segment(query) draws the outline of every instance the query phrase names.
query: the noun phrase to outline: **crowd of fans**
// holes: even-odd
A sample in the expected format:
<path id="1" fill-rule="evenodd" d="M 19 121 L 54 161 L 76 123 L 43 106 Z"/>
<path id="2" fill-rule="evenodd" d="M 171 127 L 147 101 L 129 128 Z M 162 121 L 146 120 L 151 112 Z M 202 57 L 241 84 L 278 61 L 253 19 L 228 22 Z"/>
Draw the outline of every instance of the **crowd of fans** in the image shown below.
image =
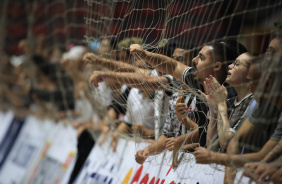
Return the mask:
<path id="1" fill-rule="evenodd" d="M 158 154 L 166 150 L 173 152 L 172 166 L 176 168 L 180 161 L 177 159 L 180 152 L 189 152 L 194 154 L 197 163 L 204 164 L 209 164 L 213 163 L 226 165 L 224 183 L 233 183 L 237 168 L 244 168 L 244 174 L 258 183 L 270 181 L 277 183 L 282 183 L 282 147 L 281 143 L 282 133 L 282 122 L 281 115 L 282 99 L 280 95 L 282 91 L 282 33 L 278 30 L 272 34 L 266 54 L 258 55 L 248 52 L 244 45 L 234 39 L 224 39 L 207 43 L 200 48 L 179 46 L 178 42 L 169 40 L 163 47 L 145 49 L 141 38 L 127 38 L 121 41 L 117 42 L 112 39 L 104 38 L 95 43 L 89 44 L 90 47 L 70 45 L 68 49 L 57 48 L 51 51 L 44 50 L 39 39 L 36 49 L 32 49 L 28 42 L 24 40 L 18 43 L 24 54 L 19 58 L 9 58 L 5 53 L 1 54 L 2 61 L 0 78 L 1 110 L 13 109 L 19 117 L 30 113 L 41 118 L 52 117 L 57 121 L 63 119 L 69 119 L 77 130 L 78 146 L 78 156 L 69 183 L 74 181 L 96 141 L 99 145 L 103 144 L 104 139 L 110 136 L 112 143 L 112 151 L 116 151 L 119 137 L 124 136 L 141 138 L 152 143 L 147 147 L 136 152 L 135 159 L 140 164 L 144 163 L 148 157 Z"/>

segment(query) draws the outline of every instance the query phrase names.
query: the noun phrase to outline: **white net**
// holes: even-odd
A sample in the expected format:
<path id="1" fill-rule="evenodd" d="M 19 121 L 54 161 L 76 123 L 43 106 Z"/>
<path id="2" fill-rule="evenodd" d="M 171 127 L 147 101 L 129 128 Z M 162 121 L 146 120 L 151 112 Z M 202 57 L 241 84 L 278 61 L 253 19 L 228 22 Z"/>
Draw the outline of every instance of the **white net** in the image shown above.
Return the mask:
<path id="1" fill-rule="evenodd" d="M 239 157 L 227 163 L 223 156 L 223 161 L 205 160 L 203 154 L 210 154 L 210 150 L 222 153 L 228 152 L 228 144 L 236 146 L 236 153 L 258 152 L 270 138 L 278 142 L 282 137 L 272 137 L 278 121 L 280 112 L 280 82 L 276 80 L 281 72 L 279 62 L 281 58 L 281 22 L 282 2 L 275 0 L 264 1 L 260 0 L 234 1 L 213 0 L 189 1 L 161 0 L 98 0 L 70 1 L 58 0 L 50 2 L 46 0 L 34 1 L 9 1 L 5 0 L 1 9 L 0 29 L 1 71 L 0 77 L 1 107 L 4 111 L 11 109 L 22 118 L 31 114 L 41 118 L 50 118 L 56 121 L 65 120 L 77 129 L 78 135 L 87 129 L 97 144 L 103 144 L 103 140 L 110 137 L 114 151 L 120 137 L 135 141 L 136 162 L 149 162 L 153 165 L 165 165 L 194 163 L 195 157 L 190 153 L 200 146 L 209 149 L 195 154 L 198 162 L 215 163 L 242 168 L 249 158 Z M 158 154 L 166 151 L 172 151 L 174 160 L 165 156 L 160 159 Z M 247 127 L 246 119 L 255 124 L 253 129 Z M 261 107 L 256 109 L 254 99 Z M 264 57 L 255 58 L 255 55 L 265 55 Z M 149 148 L 145 142 L 153 143 Z M 247 131 L 239 130 L 243 126 Z"/>

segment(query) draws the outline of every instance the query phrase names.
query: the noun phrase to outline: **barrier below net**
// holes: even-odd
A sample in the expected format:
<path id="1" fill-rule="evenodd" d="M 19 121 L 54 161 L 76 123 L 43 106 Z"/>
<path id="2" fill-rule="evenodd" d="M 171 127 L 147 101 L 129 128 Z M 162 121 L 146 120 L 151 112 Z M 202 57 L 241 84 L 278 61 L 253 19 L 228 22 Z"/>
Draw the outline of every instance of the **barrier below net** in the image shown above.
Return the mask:
<path id="1" fill-rule="evenodd" d="M 224 167 L 222 166 L 206 165 L 196 164 L 193 155 L 185 152 L 185 157 L 190 157 L 191 161 L 180 164 L 175 170 L 171 166 L 172 152 L 167 151 L 151 159 L 148 157 L 147 161 L 142 165 L 136 163 L 134 156 L 135 156 L 136 148 L 135 141 L 120 138 L 119 140 L 116 152 L 112 152 L 111 144 L 111 140 L 108 138 L 102 146 L 95 145 L 88 158 L 75 183 L 77 184 L 96 183 L 110 183 L 115 184 L 120 183 L 124 184 L 131 183 L 153 184 L 154 183 L 170 184 L 189 183 L 223 183 L 224 177 Z M 238 175 L 236 179 L 236 183 L 248 183 L 249 179 Z M 147 145 L 149 143 L 142 142 L 141 144 Z"/>

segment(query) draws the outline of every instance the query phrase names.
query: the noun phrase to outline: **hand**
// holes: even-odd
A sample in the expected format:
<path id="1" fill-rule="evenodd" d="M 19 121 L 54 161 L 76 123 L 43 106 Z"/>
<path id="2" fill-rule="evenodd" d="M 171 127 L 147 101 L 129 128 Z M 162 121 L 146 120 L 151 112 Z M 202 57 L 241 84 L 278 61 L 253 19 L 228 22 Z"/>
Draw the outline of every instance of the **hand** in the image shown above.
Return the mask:
<path id="1" fill-rule="evenodd" d="M 141 56 L 141 59 L 145 59 L 147 56 L 147 55 L 143 48 L 138 44 L 133 44 L 131 45 L 130 46 L 130 54 L 132 54 L 139 60 Z"/>
<path id="2" fill-rule="evenodd" d="M 112 133 L 112 151 L 115 152 L 116 152 L 116 150 L 118 139 L 118 134 L 116 131 Z"/>
<path id="3" fill-rule="evenodd" d="M 264 181 L 269 181 L 270 178 L 275 172 L 278 168 L 277 167 L 270 164 L 265 163 L 261 162 L 256 162 L 252 163 L 248 163 L 244 165 L 246 169 L 244 172 L 244 175 L 251 178 L 257 182 L 258 184 L 261 181 L 266 182 Z"/>
<path id="4" fill-rule="evenodd" d="M 182 120 L 186 118 L 186 108 L 187 108 L 185 103 L 183 103 L 183 96 L 179 96 L 176 102 L 176 107 L 175 105 L 176 114 L 178 119 L 182 124 Z"/>
<path id="5" fill-rule="evenodd" d="M 207 149 L 202 147 L 199 147 L 195 149 L 194 153 L 193 153 L 196 158 L 196 163 L 203 164 L 208 164 L 213 163 L 214 152 L 211 151 Z"/>
<path id="6" fill-rule="evenodd" d="M 254 172 L 256 168 L 257 168 L 260 163 L 261 162 L 254 162 L 252 163 L 247 163 L 244 165 L 245 169 L 244 173 L 242 173 L 246 176 L 251 178 L 255 180 L 256 178 L 256 176 L 254 176 Z"/>
<path id="7" fill-rule="evenodd" d="M 260 183 L 269 182 L 271 177 L 272 177 L 274 173 L 278 170 L 278 167 L 271 164 L 269 164 L 261 162 L 257 162 L 253 163 L 249 163 L 245 164 L 246 170 L 243 174 L 251 178 L 257 182 L 255 183 Z"/>
<path id="8" fill-rule="evenodd" d="M 278 170 L 272 175 L 271 180 L 274 184 L 277 184 L 282 183 L 282 168 L 281 168 Z"/>
<path id="9" fill-rule="evenodd" d="M 257 168 L 256 168 L 254 172 L 255 176 L 258 176 L 258 181 L 263 183 L 266 182 L 270 181 L 270 179 L 274 173 L 278 170 L 278 167 L 271 164 L 268 164 L 262 163 L 260 164 L 259 164 Z"/>
<path id="10" fill-rule="evenodd" d="M 132 124 L 131 130 L 132 128 L 132 133 L 135 134 L 140 134 L 141 136 L 145 133 L 144 132 L 143 133 L 144 129 L 143 125 L 139 124 L 134 124 L 133 126 Z"/>
<path id="11" fill-rule="evenodd" d="M 203 84 L 204 89 L 205 93 L 201 92 L 203 91 L 198 90 L 199 93 L 207 100 L 209 107 L 209 109 L 215 109 L 216 105 L 216 102 L 211 94 L 212 89 L 211 88 L 210 84 L 209 86 L 210 82 L 210 78 L 206 78 L 206 79 Z"/>
<path id="12" fill-rule="evenodd" d="M 167 150 L 172 151 L 173 150 L 175 145 L 177 141 L 177 138 L 171 137 L 172 138 L 168 138 L 165 140 L 164 147 L 166 147 Z"/>
<path id="13" fill-rule="evenodd" d="M 137 151 L 136 156 L 135 154 L 135 159 L 137 163 L 142 164 L 143 164 L 149 155 L 149 153 L 147 149 L 145 147 L 145 149 Z"/>
<path id="14" fill-rule="evenodd" d="M 99 56 L 93 53 L 89 52 L 90 53 L 86 53 L 83 57 L 83 62 L 86 64 L 98 65 L 99 63 L 98 59 L 100 58 Z"/>
<path id="15" fill-rule="evenodd" d="M 255 183 L 263 183 L 269 181 L 271 177 L 278 169 L 277 167 L 270 164 L 259 162 L 255 162 L 253 163 L 249 163 L 245 164 L 246 171 L 245 169 L 244 174 L 244 175 L 251 178 L 257 182 Z"/>
<path id="16" fill-rule="evenodd" d="M 214 102 L 218 105 L 222 103 L 226 103 L 227 97 L 227 91 L 225 87 L 223 85 L 221 86 L 217 80 L 212 76 L 210 76 L 210 77 L 207 84 L 209 86 L 210 90 L 211 91 L 209 91 L 211 95 L 214 100 Z"/>
<path id="17" fill-rule="evenodd" d="M 90 76 L 89 81 L 89 86 L 93 85 L 92 84 L 96 87 L 98 87 L 98 83 L 101 82 L 105 81 L 104 80 L 104 78 L 101 71 L 94 71 L 92 75 Z"/>
<path id="18" fill-rule="evenodd" d="M 172 167 L 175 168 L 179 163 L 178 156 L 178 152 L 181 147 L 182 143 L 177 139 L 174 144 L 173 151 L 173 152 Z"/>

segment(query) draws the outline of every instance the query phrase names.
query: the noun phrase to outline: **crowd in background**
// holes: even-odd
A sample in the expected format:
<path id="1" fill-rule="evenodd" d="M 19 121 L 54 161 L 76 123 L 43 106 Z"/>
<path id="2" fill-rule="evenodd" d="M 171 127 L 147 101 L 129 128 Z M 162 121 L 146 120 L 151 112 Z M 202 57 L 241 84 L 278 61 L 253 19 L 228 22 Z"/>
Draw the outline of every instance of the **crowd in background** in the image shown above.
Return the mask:
<path id="1" fill-rule="evenodd" d="M 282 84 L 281 80 L 282 38 L 281 29 L 272 33 L 267 52 L 261 55 L 250 53 L 237 39 L 224 39 L 207 43 L 200 47 L 196 47 L 170 39 L 162 46 L 155 48 L 143 48 L 142 38 L 132 37 L 117 41 L 112 38 L 103 38 L 86 46 L 78 45 L 70 45 L 66 48 L 56 48 L 48 50 L 42 46 L 42 41 L 39 37 L 33 50 L 26 40 L 22 40 L 18 45 L 24 55 L 17 57 L 9 57 L 6 53 L 1 53 L 0 94 L 2 111 L 13 109 L 18 117 L 22 118 L 29 114 L 42 118 L 52 117 L 57 121 L 67 118 L 77 130 L 78 147 L 78 156 L 69 183 L 74 181 L 94 144 L 101 145 L 106 137 L 110 136 L 112 143 L 112 151 L 116 151 L 119 137 L 124 136 L 128 138 L 137 137 L 152 143 L 148 147 L 137 151 L 135 156 L 136 162 L 141 164 L 146 161 L 147 157 L 155 155 L 167 150 L 173 152 L 173 167 L 177 167 L 179 163 L 178 157 L 179 151 L 193 153 L 197 163 L 206 164 L 216 163 L 226 166 L 224 183 L 232 183 L 236 173 L 236 169 L 244 167 L 245 175 L 260 183 L 271 181 L 276 184 L 282 182 L 282 147 L 281 143 L 282 131 L 281 109 L 282 105 Z"/>

